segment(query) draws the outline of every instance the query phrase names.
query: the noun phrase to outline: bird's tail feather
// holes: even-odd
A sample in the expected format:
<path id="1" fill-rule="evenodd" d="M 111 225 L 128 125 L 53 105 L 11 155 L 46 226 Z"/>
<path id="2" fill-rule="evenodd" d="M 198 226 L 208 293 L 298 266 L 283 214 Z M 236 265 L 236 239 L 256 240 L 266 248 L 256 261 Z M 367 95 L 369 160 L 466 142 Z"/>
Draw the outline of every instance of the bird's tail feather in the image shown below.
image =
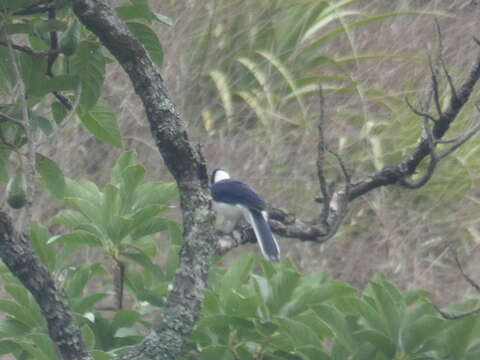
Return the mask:
<path id="1" fill-rule="evenodd" d="M 261 250 L 264 257 L 271 261 L 279 261 L 280 257 L 280 249 L 278 244 L 264 216 L 261 211 L 250 209 L 246 211 L 248 219 L 251 224 L 253 228 L 259 245 Z"/>

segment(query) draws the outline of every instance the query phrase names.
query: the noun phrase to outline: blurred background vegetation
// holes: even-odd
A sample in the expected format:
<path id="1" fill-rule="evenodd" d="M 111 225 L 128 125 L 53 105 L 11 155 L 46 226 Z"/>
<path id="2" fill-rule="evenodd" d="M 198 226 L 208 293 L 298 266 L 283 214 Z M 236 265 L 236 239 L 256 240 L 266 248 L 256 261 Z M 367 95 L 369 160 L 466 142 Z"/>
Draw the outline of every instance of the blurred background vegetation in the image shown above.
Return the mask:
<path id="1" fill-rule="evenodd" d="M 329 146 L 343 157 L 355 180 L 397 161 L 415 145 L 420 132 L 420 119 L 409 110 L 404 101 L 406 96 L 414 103 L 422 100 L 429 85 L 428 55 L 434 57 L 440 51 L 457 84 L 477 53 L 471 37 L 479 33 L 480 7 L 475 1 L 418 0 L 414 1 L 352 0 L 325 1 L 243 0 L 175 1 L 150 2 L 163 23 L 152 22 L 164 50 L 155 55 L 171 95 L 194 140 L 202 145 L 210 168 L 225 167 L 235 177 L 251 184 L 273 205 L 294 212 L 301 218 L 316 218 L 322 207 L 312 200 L 320 193 L 315 169 L 319 108 L 319 85 L 323 89 L 327 113 L 326 136 Z M 414 191 L 391 187 L 374 191 L 353 202 L 348 218 L 336 236 L 326 244 L 304 243 L 291 239 L 280 239 L 284 256 L 289 258 L 306 274 L 323 269 L 333 277 L 362 288 L 375 272 L 382 271 L 402 289 L 423 288 L 433 292 L 435 301 L 442 305 L 468 296 L 471 290 L 461 277 L 446 247 L 453 244 L 468 273 L 475 274 L 480 266 L 474 260 L 480 239 L 478 216 L 479 140 L 474 139 L 441 163 L 429 185 Z M 153 143 L 140 102 L 133 92 L 129 81 L 118 64 L 107 60 L 106 83 L 101 94 L 117 114 L 124 148 L 135 148 L 140 162 L 149 170 L 148 179 L 171 180 Z M 41 143 L 40 151 L 56 161 L 67 176 L 74 179 L 89 178 L 102 186 L 108 182 L 111 169 L 120 151 L 100 142 L 78 122 L 70 122 L 61 128 L 57 136 Z M 451 131 L 451 138 L 478 118 L 473 102 L 465 107 Z M 50 197 L 41 195 L 33 212 L 43 221 L 59 212 Z M 329 181 L 341 181 L 342 177 L 334 158 L 327 158 Z M 243 246 L 227 256 L 226 263 L 251 246 Z M 435 17 L 439 23 L 443 37 L 440 44 L 435 27 Z"/>
<path id="2" fill-rule="evenodd" d="M 421 130 L 421 120 L 406 107 L 405 97 L 415 104 L 423 101 L 430 85 L 429 56 L 436 60 L 440 53 L 456 84 L 460 83 L 478 51 L 472 39 L 480 27 L 480 6 L 476 1 L 410 0 L 387 1 L 381 0 L 263 0 L 149 1 L 156 16 L 145 10 L 145 0 L 112 1 L 120 15 L 141 40 L 161 70 L 169 92 L 194 141 L 201 144 L 210 168 L 221 167 L 258 190 L 273 206 L 287 209 L 303 219 L 317 218 L 322 206 L 313 200 L 320 194 L 316 172 L 320 85 L 324 93 L 327 145 L 342 156 L 355 182 L 399 160 L 415 146 Z M 467 273 L 478 279 L 479 210 L 480 142 L 476 137 L 441 162 L 429 184 L 418 190 L 391 187 L 375 190 L 352 203 L 347 219 L 335 237 L 323 245 L 280 238 L 283 256 L 289 259 L 277 267 L 241 253 L 258 250 L 255 245 L 241 246 L 219 261 L 230 269 L 214 267 L 201 319 L 189 345 L 211 346 L 212 355 L 231 344 L 239 352 L 263 354 L 289 341 L 326 339 L 324 351 L 334 340 L 353 352 L 374 338 L 386 346 L 385 354 L 398 354 L 405 341 L 413 355 L 421 342 L 427 350 L 433 328 L 444 330 L 432 346 L 440 348 L 452 339 L 459 358 L 469 341 L 477 347 L 468 359 L 478 358 L 478 317 L 451 325 L 440 319 L 432 305 L 423 303 L 425 293 L 409 290 L 421 288 L 433 293 L 432 301 L 441 306 L 462 300 L 458 310 L 472 309 L 473 290 L 461 276 L 447 247 L 454 247 Z M 66 176 L 61 178 L 62 194 L 53 194 L 62 204 L 38 186 L 33 211 L 35 220 L 30 235 L 34 248 L 68 294 L 90 348 L 102 349 L 95 355 L 101 360 L 107 351 L 139 342 L 142 334 L 135 325 L 149 326 L 149 314 L 162 306 L 175 272 L 181 240 L 175 188 L 151 137 L 142 107 L 121 67 L 100 47 L 89 48 L 94 42 L 66 6 L 61 14 L 62 38 L 76 32 L 82 40 L 70 63 L 57 61 L 58 69 L 80 75 L 80 81 L 102 87 L 103 67 L 107 66 L 101 98 L 90 87 L 82 99 L 111 125 L 116 117 L 121 134 L 88 131 L 80 121 L 63 122 L 50 97 L 31 109 L 55 125 L 54 136 L 40 134 L 38 151 L 45 156 L 37 177 L 55 182 L 60 171 L 48 161 L 53 159 Z M 33 299 L 9 272 L 1 268 L 4 290 L 16 303 L 1 299 L 0 310 L 9 315 L 0 324 L 0 337 L 32 335 L 21 347 L 33 357 L 43 344 L 42 355 L 55 353 L 44 332 L 36 333 L 46 325 Z M 450 139 L 470 128 L 480 117 L 475 108 L 478 89 L 447 134 Z M 126 259 L 130 265 L 126 280 L 125 309 L 112 308 L 112 284 L 118 293 L 117 271 Z M 334 158 L 326 157 L 328 181 L 339 184 L 343 177 Z M 366 303 L 387 318 L 369 323 Z M 20 167 L 13 156 L 2 164 L 1 181 L 9 180 L 2 169 Z M 7 75 L 0 82 L 0 99 L 9 98 Z M 257 341 L 258 334 L 266 335 L 261 349 L 251 349 L 244 343 Z M 40 37 L 28 37 L 31 47 L 43 49 Z M 446 81 L 440 83 L 441 101 L 448 100 Z M 11 351 L 9 340 L 0 343 L 2 354 Z M 408 335 L 421 327 L 424 334 L 416 340 Z M 346 320 L 355 325 L 352 332 L 341 330 Z M 31 309 L 35 323 L 24 314 L 22 307 Z M 75 244 L 68 244 L 72 239 L 85 246 L 81 253 Z M 92 63 L 93 72 L 83 71 L 82 65 Z M 145 24 L 155 30 L 160 42 L 149 31 Z M 362 292 L 364 302 L 352 298 Z M 437 32 L 435 18 L 441 28 L 441 38 Z M 310 321 L 317 327 L 311 336 Z"/>
<path id="3" fill-rule="evenodd" d="M 310 0 L 288 1 L 219 1 L 167 1 L 152 7 L 171 19 L 173 26 L 160 25 L 158 33 L 163 43 L 164 59 L 162 71 L 171 95 L 195 140 L 202 144 L 210 167 L 225 167 L 236 177 L 253 185 L 272 204 L 292 211 L 302 218 L 316 218 L 322 206 L 312 200 L 319 192 L 315 166 L 319 109 L 318 86 L 322 86 L 325 96 L 327 120 L 326 133 L 328 144 L 342 155 L 355 181 L 386 165 L 396 162 L 414 146 L 420 133 L 420 119 L 409 110 L 404 101 L 406 96 L 414 103 L 422 100 L 429 85 L 428 55 L 435 57 L 440 47 L 448 68 L 458 83 L 477 51 L 471 37 L 478 33 L 480 8 L 474 1 L 314 1 Z M 473 139 L 439 166 L 431 182 L 422 189 L 413 191 L 394 187 L 377 190 L 353 202 L 347 221 L 335 237 L 326 244 L 303 243 L 290 239 L 280 240 L 283 251 L 306 273 L 321 269 L 328 271 L 333 277 L 361 286 L 377 271 L 383 271 L 402 288 L 427 288 L 435 294 L 435 300 L 442 304 L 464 297 L 472 290 L 461 278 L 446 248 L 450 244 L 456 248 L 467 271 L 473 274 L 479 270 L 474 259 L 478 252 L 478 212 L 479 140 Z M 125 145 L 135 147 L 155 178 L 163 173 L 136 98 L 118 65 L 112 65 L 108 72 L 108 86 L 103 92 L 118 111 Z M 88 150 L 95 144 L 95 159 L 78 157 L 82 167 L 101 178 L 101 168 L 108 167 L 111 154 L 86 133 L 81 140 Z M 463 111 L 450 134 L 450 138 L 479 118 L 471 102 Z M 327 158 L 330 180 L 342 181 L 334 159 Z M 443 38 L 440 46 L 434 23 L 435 16 L 439 22 Z M 228 257 L 235 257 L 248 247 L 242 247 Z"/>

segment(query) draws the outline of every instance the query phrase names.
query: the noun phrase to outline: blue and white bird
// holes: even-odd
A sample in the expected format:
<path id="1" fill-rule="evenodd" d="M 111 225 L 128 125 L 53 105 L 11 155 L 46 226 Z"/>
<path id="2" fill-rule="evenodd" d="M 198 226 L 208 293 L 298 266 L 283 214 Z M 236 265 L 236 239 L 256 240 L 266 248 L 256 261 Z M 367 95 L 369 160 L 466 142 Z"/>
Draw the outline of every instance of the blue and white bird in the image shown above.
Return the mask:
<path id="1" fill-rule="evenodd" d="M 277 262 L 280 258 L 280 248 L 268 224 L 268 218 L 265 201 L 248 185 L 239 181 L 231 179 L 228 173 L 221 169 L 215 169 L 212 174 L 212 179 L 211 193 L 213 200 L 213 206 L 217 213 L 221 215 L 226 220 L 230 222 L 231 227 L 229 231 L 233 230 L 233 228 L 242 215 L 248 223 L 252 226 L 262 253 L 266 259 Z"/>

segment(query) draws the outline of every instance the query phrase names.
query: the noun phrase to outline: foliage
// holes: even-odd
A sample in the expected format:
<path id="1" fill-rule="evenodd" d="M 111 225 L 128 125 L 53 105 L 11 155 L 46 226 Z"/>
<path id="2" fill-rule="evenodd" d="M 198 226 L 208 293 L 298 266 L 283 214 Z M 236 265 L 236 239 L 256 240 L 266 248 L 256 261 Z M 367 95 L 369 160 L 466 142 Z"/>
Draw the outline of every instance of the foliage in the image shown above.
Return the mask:
<path id="1" fill-rule="evenodd" d="M 211 132 L 219 128 L 235 129 L 256 126 L 266 127 L 268 134 L 273 126 L 285 126 L 289 129 L 313 130 L 311 111 L 307 111 L 311 96 L 318 94 L 319 84 L 326 92 L 358 95 L 366 105 L 373 104 L 389 109 L 401 99 L 362 81 L 355 76 L 354 65 L 360 62 L 375 59 L 389 59 L 402 58 L 409 61 L 419 60 L 395 54 L 381 53 L 358 54 L 355 43 L 348 44 L 348 54 L 342 55 L 336 48 L 334 56 L 329 46 L 340 39 L 350 39 L 352 32 L 375 22 L 384 21 L 392 17 L 419 15 L 414 11 L 373 14 L 358 10 L 356 6 L 361 0 L 325 1 L 302 1 L 290 2 L 274 0 L 267 0 L 234 6 L 235 1 L 216 4 L 211 11 L 208 27 L 197 36 L 193 49 L 192 73 L 204 74 L 205 79 L 198 80 L 189 97 L 189 108 L 193 111 L 201 107 L 202 122 L 206 130 Z"/>
<path id="2" fill-rule="evenodd" d="M 81 123 L 98 139 L 119 148 L 123 145 L 114 110 L 100 97 L 104 84 L 107 64 L 113 61 L 105 51 L 98 40 L 80 24 L 74 15 L 68 2 L 57 1 L 57 9 L 53 19 L 44 14 L 32 14 L 20 15 L 15 12 L 22 8 L 28 7 L 33 2 L 25 1 L 7 0 L 2 2 L 0 12 L 0 28 L 4 28 L 9 41 L 16 45 L 20 44 L 29 51 L 15 51 L 15 58 L 26 89 L 26 95 L 28 99 L 29 115 L 33 128 L 33 136 L 38 137 L 41 132 L 46 138 L 55 138 L 57 129 L 65 126 L 65 121 L 77 115 Z M 2 35 L 0 49 L 0 181 L 5 182 L 14 178 L 16 174 L 25 172 L 23 154 L 27 139 L 19 102 L 14 97 L 17 81 L 14 76 L 13 65 L 8 54 L 9 50 Z M 149 7 L 147 1 L 139 0 L 126 3 L 116 9 L 120 17 L 128 21 L 129 28 L 138 38 L 156 64 L 161 67 L 163 60 L 163 50 L 155 32 L 149 27 L 153 22 L 165 23 L 168 18 L 154 13 Z M 52 37 L 54 32 L 58 42 Z M 41 165 L 39 171 L 43 177 Z"/>
<path id="3" fill-rule="evenodd" d="M 48 189 L 68 207 L 51 218 L 51 224 L 62 225 L 70 230 L 53 236 L 48 229 L 35 221 L 32 225 L 30 237 L 33 248 L 43 263 L 53 274 L 70 299 L 70 304 L 82 329 L 85 340 L 97 359 L 109 359 L 108 351 L 118 351 L 141 340 L 142 329 L 149 329 L 148 314 L 156 308 L 162 306 L 178 263 L 178 252 L 182 241 L 180 224 L 165 216 L 169 203 L 177 198 L 178 192 L 174 183 L 144 182 L 146 170 L 138 161 L 135 151 L 127 151 L 120 155 L 112 170 L 111 181 L 100 190 L 95 183 L 86 180 L 77 182 L 64 177 L 58 168 L 46 158 L 40 158 L 42 180 Z M 6 314 L 6 318 L 0 322 L 0 354 L 12 353 L 17 359 L 40 359 L 51 360 L 57 358 L 53 344 L 47 334 L 45 321 L 36 303 L 24 287 L 3 267 L 2 278 L 6 292 L 10 295 L 11 300 L 0 300 L 0 310 Z M 126 264 L 125 279 L 119 279 L 124 282 L 133 303 L 130 309 L 113 309 L 113 317 L 107 316 L 98 307 L 109 295 L 107 288 L 115 279 L 116 274 L 106 267 L 109 262 Z M 159 234 L 168 234 L 171 242 L 165 267 L 155 264 L 156 255 L 166 250 L 157 245 Z M 78 260 L 84 257 L 89 258 L 89 250 L 103 249 L 104 259 L 97 256 L 85 261 Z M 100 289 L 87 290 L 92 283 L 104 283 Z"/>
<path id="4" fill-rule="evenodd" d="M 257 263 L 251 255 L 240 257 L 227 271 L 219 267 L 211 273 L 210 289 L 206 292 L 203 313 L 190 340 L 190 353 L 184 359 L 286 359 L 290 360 L 345 359 L 376 359 L 381 360 L 398 359 L 477 359 L 480 354 L 479 338 L 480 316 L 476 315 L 453 321 L 443 319 L 429 301 L 425 291 L 401 291 L 379 274 L 373 278 L 362 292 L 344 283 L 330 280 L 322 273 L 316 273 L 306 276 L 299 273 L 288 259 L 276 266 L 262 259 Z M 471 301 L 451 306 L 452 311 L 471 309 L 478 301 Z"/>

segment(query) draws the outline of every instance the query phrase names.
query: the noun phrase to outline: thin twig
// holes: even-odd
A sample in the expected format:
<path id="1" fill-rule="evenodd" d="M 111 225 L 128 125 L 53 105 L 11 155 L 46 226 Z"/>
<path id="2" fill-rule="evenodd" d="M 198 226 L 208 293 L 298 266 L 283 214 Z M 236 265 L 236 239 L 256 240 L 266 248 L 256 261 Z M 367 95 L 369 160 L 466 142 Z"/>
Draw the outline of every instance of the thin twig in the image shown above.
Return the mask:
<path id="1" fill-rule="evenodd" d="M 453 256 L 456 264 L 460 271 L 462 275 L 469 284 L 479 292 L 480 292 L 480 285 L 475 282 L 470 276 L 466 274 L 459 260 L 455 250 L 451 247 L 449 247 L 449 249 Z"/>
<path id="2" fill-rule="evenodd" d="M 324 100 L 323 91 L 321 85 L 319 87 L 319 107 L 318 138 L 317 157 L 316 165 L 317 167 L 317 174 L 320 186 L 320 190 L 323 198 L 323 211 L 321 217 L 321 219 L 325 226 L 327 226 L 327 219 L 329 214 L 330 200 L 330 195 L 328 189 L 328 184 L 325 175 L 325 153 L 327 148 L 325 143 L 324 130 L 325 115 L 324 108 Z"/>
<path id="3" fill-rule="evenodd" d="M 58 50 L 34 50 L 31 48 L 27 46 L 10 43 L 11 47 L 17 50 L 31 55 L 39 56 L 43 56 L 52 55 L 53 53 L 57 53 L 60 51 Z M 4 41 L 0 40 L 0 45 L 7 46 L 8 46 L 6 41 Z"/>
<path id="4" fill-rule="evenodd" d="M 433 122 L 437 122 L 438 120 L 429 114 L 425 112 L 419 110 L 414 107 L 410 102 L 408 98 L 409 97 L 405 97 L 406 104 L 415 115 L 423 117 L 428 119 L 432 121 Z"/>
<path id="5" fill-rule="evenodd" d="M 25 172 L 27 185 L 26 194 L 27 203 L 25 207 L 25 214 L 24 221 L 21 227 L 22 231 L 26 232 L 29 230 L 31 219 L 31 206 L 33 202 L 34 186 L 33 180 L 35 172 L 35 145 L 33 125 L 29 118 L 28 107 L 26 96 L 25 84 L 21 76 L 14 50 L 6 33 L 3 33 L 5 39 L 6 39 L 10 60 L 12 64 L 13 72 L 19 95 L 22 115 L 22 120 L 25 125 L 25 135 L 27 139 L 27 159 Z"/>

